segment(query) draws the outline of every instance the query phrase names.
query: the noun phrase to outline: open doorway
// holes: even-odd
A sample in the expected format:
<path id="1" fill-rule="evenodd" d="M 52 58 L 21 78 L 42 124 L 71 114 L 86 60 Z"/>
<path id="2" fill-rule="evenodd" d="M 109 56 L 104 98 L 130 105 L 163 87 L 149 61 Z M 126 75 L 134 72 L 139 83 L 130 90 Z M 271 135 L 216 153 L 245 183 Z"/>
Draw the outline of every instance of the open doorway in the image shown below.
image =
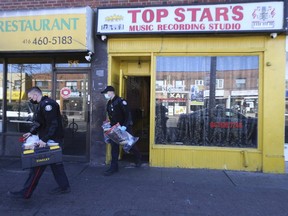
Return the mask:
<path id="1" fill-rule="evenodd" d="M 127 76 L 124 80 L 125 84 L 124 84 L 126 88 L 124 93 L 125 97 L 128 101 L 131 112 L 133 122 L 132 133 L 135 136 L 140 138 L 136 144 L 138 148 L 142 155 L 142 162 L 149 162 L 149 138 L 150 116 L 150 77 L 146 76 Z M 131 155 L 123 153 L 123 159 L 130 159 Z"/>

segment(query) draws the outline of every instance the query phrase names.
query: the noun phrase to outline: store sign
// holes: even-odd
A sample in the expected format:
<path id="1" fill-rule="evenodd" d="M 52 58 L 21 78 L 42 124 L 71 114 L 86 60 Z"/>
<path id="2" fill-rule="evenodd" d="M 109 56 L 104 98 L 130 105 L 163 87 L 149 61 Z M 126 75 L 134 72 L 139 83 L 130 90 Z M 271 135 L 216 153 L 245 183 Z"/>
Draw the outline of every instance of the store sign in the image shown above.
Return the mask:
<path id="1" fill-rule="evenodd" d="M 231 128 L 236 128 L 238 129 L 243 128 L 243 123 L 241 122 L 211 122 L 210 124 L 210 128 L 226 128 L 224 129 Z"/>
<path id="2" fill-rule="evenodd" d="M 236 91 L 231 91 L 231 96 L 248 96 L 246 95 L 254 96 L 258 96 L 258 90 L 234 90 Z"/>
<path id="3" fill-rule="evenodd" d="M 167 95 L 167 99 L 165 96 L 157 99 L 161 100 L 163 102 L 186 102 L 187 100 L 187 93 L 168 93 Z"/>
<path id="4" fill-rule="evenodd" d="M 187 94 L 185 93 L 169 93 L 168 96 L 168 98 L 176 98 L 183 99 L 187 99 Z"/>
<path id="5" fill-rule="evenodd" d="M 283 30 L 283 26 L 284 18 L 283 19 L 284 8 L 283 1 L 276 1 L 274 2 L 264 2 L 246 3 L 228 4 L 206 5 L 192 5 L 170 6 L 166 5 L 157 7 L 117 8 L 108 8 L 98 9 L 98 13 L 97 34 L 131 33 L 160 33 L 171 32 L 175 33 L 192 32 L 209 32 L 213 33 L 218 32 L 268 31 Z"/>
<path id="6" fill-rule="evenodd" d="M 36 11 L 18 11 L 0 12 L 0 51 L 47 51 L 51 50 L 56 51 L 85 51 L 89 50 L 93 51 L 94 49 L 92 33 L 93 10 L 87 6 L 83 8 L 59 9 L 34 10 Z"/>
<path id="7" fill-rule="evenodd" d="M 14 91 L 7 91 L 7 100 L 20 100 L 24 98 L 25 94 L 25 93 L 23 90 L 20 95 L 20 91 L 16 91 L 16 90 Z M 1 95 L 2 97 L 2 94 Z"/>
<path id="8" fill-rule="evenodd" d="M 68 87 L 64 87 L 60 90 L 60 94 L 62 98 L 66 99 L 70 97 L 71 93 L 71 89 Z"/>

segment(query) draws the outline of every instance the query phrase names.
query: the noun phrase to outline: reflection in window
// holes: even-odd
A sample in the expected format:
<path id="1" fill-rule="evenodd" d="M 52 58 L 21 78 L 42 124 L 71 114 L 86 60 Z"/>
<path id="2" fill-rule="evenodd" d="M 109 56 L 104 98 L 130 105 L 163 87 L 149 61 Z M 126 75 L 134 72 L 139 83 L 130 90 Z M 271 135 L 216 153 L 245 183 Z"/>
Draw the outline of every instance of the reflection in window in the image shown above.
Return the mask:
<path id="1" fill-rule="evenodd" d="M 72 91 L 73 93 L 73 91 L 77 91 L 77 81 L 66 81 L 66 87 L 70 88 Z"/>
<path id="2" fill-rule="evenodd" d="M 195 85 L 204 85 L 204 80 L 195 80 Z"/>
<path id="3" fill-rule="evenodd" d="M 236 88 L 240 88 L 241 89 L 242 88 L 243 90 L 246 86 L 246 78 L 239 78 L 237 79 L 236 80 Z"/>
<path id="4" fill-rule="evenodd" d="M 207 146 L 236 147 L 257 147 L 257 126 L 258 104 L 258 92 L 259 60 L 258 56 L 207 56 L 203 57 L 171 56 L 167 57 L 159 56 L 156 61 L 156 102 L 155 115 L 156 119 L 155 134 L 155 144 Z"/>
<path id="5" fill-rule="evenodd" d="M 49 82 L 44 80 L 39 81 L 41 80 L 36 80 L 35 83 L 35 85 L 42 89 L 48 89 L 49 87 Z"/>
<path id="6" fill-rule="evenodd" d="M 82 91 L 85 90 L 88 92 L 88 81 L 83 82 L 85 81 L 81 81 L 81 89 Z"/>
<path id="7" fill-rule="evenodd" d="M 27 132 L 30 127 L 30 124 L 33 117 L 33 112 L 34 108 L 31 103 L 28 103 L 27 100 L 26 91 L 33 86 L 39 86 L 44 94 L 50 96 L 52 87 L 52 75 L 51 77 L 52 68 L 51 64 L 8 64 L 7 85 L 7 109 L 6 113 L 7 117 L 7 131 L 12 132 Z"/>
<path id="8" fill-rule="evenodd" d="M 21 80 L 14 80 L 14 83 L 13 90 L 20 90 L 21 84 Z"/>
<path id="9" fill-rule="evenodd" d="M 216 88 L 219 89 L 223 89 L 224 87 L 224 79 L 216 79 Z"/>

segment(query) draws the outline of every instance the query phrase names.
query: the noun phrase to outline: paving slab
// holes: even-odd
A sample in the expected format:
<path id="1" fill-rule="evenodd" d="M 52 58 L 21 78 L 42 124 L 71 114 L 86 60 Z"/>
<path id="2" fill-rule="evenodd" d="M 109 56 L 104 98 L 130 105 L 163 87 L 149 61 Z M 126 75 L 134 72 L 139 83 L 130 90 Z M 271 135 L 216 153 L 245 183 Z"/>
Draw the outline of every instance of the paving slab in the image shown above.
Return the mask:
<path id="1" fill-rule="evenodd" d="M 48 191 L 56 186 L 51 170 L 47 168 L 40 181 L 38 186 L 30 200 L 14 199 L 7 196 L 7 191 L 13 189 L 20 189 L 28 174 L 28 170 L 22 170 L 20 160 L 14 159 L 0 158 L 0 215 L 41 216 L 75 216 L 154 216 L 225 216 L 229 215 L 238 216 L 287 216 L 288 186 L 288 174 L 270 174 L 221 170 L 193 169 L 167 168 L 153 168 L 145 164 L 140 168 L 135 168 L 132 164 L 121 161 L 119 172 L 109 177 L 102 175 L 106 168 L 105 166 L 97 166 L 87 163 L 65 162 L 65 168 L 72 187 L 71 193 L 58 196 L 49 195 Z"/>

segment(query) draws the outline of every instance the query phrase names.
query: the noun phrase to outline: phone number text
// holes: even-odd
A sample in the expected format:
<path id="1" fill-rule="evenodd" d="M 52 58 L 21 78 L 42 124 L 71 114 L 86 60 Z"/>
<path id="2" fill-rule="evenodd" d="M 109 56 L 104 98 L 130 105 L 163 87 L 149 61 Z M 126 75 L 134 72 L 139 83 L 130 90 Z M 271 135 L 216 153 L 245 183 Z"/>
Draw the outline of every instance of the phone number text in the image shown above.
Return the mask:
<path id="1" fill-rule="evenodd" d="M 42 45 L 50 45 L 50 44 L 54 45 L 67 44 L 71 44 L 73 43 L 73 39 L 72 36 L 54 36 L 52 37 L 36 37 L 32 39 L 25 39 L 21 42 L 24 44 Z"/>

